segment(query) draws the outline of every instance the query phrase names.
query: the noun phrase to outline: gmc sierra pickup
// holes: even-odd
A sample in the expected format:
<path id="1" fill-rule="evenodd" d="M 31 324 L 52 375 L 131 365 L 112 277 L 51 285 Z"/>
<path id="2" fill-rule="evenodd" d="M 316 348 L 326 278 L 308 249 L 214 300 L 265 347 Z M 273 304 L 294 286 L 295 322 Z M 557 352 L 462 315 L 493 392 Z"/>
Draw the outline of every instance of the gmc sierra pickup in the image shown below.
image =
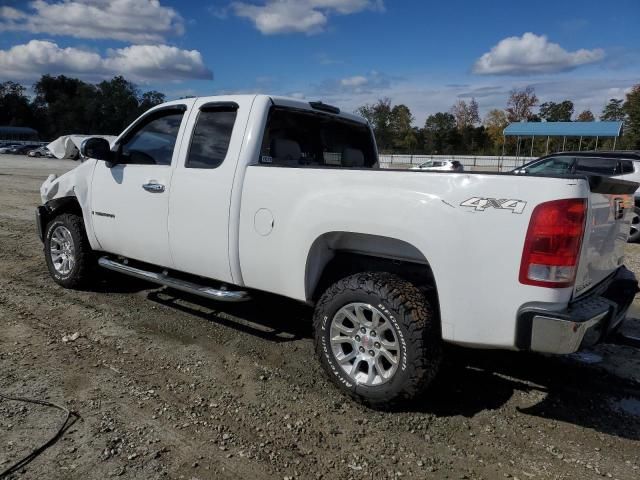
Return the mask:
<path id="1" fill-rule="evenodd" d="M 623 265 L 623 252 L 629 229 L 636 183 L 595 176 L 529 176 L 489 173 L 459 173 L 379 169 L 374 137 L 367 121 L 326 104 L 262 95 L 237 95 L 176 100 L 154 108 L 142 115 L 112 143 L 102 138 L 87 138 L 80 149 L 87 160 L 61 177 L 50 176 L 40 189 L 43 203 L 37 210 L 37 223 L 50 275 L 65 288 L 83 288 L 101 267 L 220 301 L 246 301 L 256 289 L 314 305 L 315 347 L 320 360 L 331 379 L 346 393 L 370 405 L 386 405 L 416 397 L 430 384 L 440 366 L 444 341 L 467 346 L 566 354 L 608 338 L 621 324 L 637 290 L 636 278 Z"/>

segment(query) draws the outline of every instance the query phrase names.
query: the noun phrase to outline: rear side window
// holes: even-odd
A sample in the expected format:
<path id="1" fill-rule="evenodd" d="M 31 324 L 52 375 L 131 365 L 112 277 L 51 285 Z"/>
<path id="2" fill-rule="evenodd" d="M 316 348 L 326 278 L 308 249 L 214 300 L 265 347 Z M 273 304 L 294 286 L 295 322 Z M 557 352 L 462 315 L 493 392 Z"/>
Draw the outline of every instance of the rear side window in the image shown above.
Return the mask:
<path id="1" fill-rule="evenodd" d="M 370 129 L 366 124 L 348 120 L 324 113 L 280 107 L 271 107 L 261 148 L 260 163 L 269 163 L 282 166 L 323 166 L 352 168 L 373 167 L 377 165 L 377 158 Z"/>
<path id="2" fill-rule="evenodd" d="M 214 169 L 221 165 L 226 157 L 236 117 L 237 107 L 223 106 L 225 107 L 217 107 L 205 108 L 200 111 L 192 137 L 188 155 L 185 166 L 187 168 Z"/>
<path id="3" fill-rule="evenodd" d="M 615 159 L 605 158 L 577 158 L 576 164 L 575 173 L 586 173 L 607 176 L 612 176 L 616 174 L 617 161 Z"/>
<path id="4" fill-rule="evenodd" d="M 634 173 L 634 171 L 633 162 L 628 160 L 623 160 L 619 161 L 619 174 L 627 174 Z"/>

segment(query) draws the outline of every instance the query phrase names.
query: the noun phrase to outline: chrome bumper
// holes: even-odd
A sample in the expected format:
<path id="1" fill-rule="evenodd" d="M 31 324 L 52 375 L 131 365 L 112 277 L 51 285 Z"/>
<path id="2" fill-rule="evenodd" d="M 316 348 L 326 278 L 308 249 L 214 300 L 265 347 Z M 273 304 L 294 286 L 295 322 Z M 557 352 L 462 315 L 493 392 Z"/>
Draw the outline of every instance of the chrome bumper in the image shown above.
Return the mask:
<path id="1" fill-rule="evenodd" d="M 563 311 L 547 311 L 538 308 L 521 310 L 518 319 L 516 338 L 516 345 L 519 349 L 545 353 L 564 354 L 573 353 L 584 347 L 605 341 L 619 329 L 638 290 L 638 284 L 634 274 L 622 266 L 612 277 L 587 297 L 574 301 Z"/>

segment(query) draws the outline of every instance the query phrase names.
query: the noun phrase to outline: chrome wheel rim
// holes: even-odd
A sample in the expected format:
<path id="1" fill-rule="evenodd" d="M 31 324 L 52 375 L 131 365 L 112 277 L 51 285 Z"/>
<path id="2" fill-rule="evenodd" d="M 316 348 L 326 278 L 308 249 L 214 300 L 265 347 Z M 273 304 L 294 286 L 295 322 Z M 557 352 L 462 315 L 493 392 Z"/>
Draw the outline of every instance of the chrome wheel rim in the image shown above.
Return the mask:
<path id="1" fill-rule="evenodd" d="M 54 229 L 51 236 L 49 253 L 54 269 L 59 273 L 63 275 L 69 274 L 75 265 L 74 245 L 71 233 L 67 227 L 60 225 Z"/>
<path id="2" fill-rule="evenodd" d="M 358 384 L 369 386 L 381 385 L 391 380 L 396 373 L 400 359 L 400 346 L 396 329 L 389 320 L 386 315 L 371 305 L 364 303 L 349 303 L 338 310 L 331 321 L 330 334 L 330 342 L 333 355 L 338 364 L 347 376 Z"/>

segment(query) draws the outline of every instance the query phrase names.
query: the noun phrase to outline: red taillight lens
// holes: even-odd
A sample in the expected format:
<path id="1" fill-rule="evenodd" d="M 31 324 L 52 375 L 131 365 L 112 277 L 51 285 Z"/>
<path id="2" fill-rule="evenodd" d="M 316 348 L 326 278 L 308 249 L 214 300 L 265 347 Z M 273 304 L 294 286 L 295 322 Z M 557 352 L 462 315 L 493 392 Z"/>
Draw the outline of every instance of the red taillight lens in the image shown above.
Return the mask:
<path id="1" fill-rule="evenodd" d="M 519 276 L 520 282 L 524 284 L 554 288 L 561 288 L 573 285 L 575 278 L 582 238 L 584 234 L 586 210 L 587 206 L 586 199 L 563 199 L 540 204 L 533 210 L 524 246 Z"/>

